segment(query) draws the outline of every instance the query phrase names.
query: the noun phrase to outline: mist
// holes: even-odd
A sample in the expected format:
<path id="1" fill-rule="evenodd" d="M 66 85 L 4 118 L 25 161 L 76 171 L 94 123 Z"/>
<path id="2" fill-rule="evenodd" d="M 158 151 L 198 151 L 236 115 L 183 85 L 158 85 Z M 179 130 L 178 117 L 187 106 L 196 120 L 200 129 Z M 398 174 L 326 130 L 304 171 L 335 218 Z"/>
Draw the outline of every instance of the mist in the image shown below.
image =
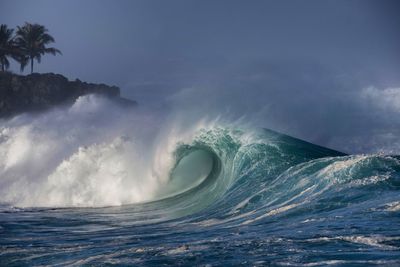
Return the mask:
<path id="1" fill-rule="evenodd" d="M 349 153 L 399 153 L 400 147 L 399 135 L 400 71 L 399 3 L 395 1 L 310 1 L 304 2 L 282 1 L 254 1 L 245 5 L 240 1 L 59 1 L 39 1 L 5 0 L 0 3 L 0 21 L 14 27 L 26 21 L 44 24 L 56 39 L 56 46 L 63 52 L 63 56 L 47 57 L 37 67 L 36 71 L 61 73 L 71 79 L 77 78 L 92 82 L 102 82 L 119 86 L 124 96 L 138 101 L 140 112 L 147 111 L 160 122 L 166 115 L 175 116 L 181 112 L 192 114 L 187 118 L 206 117 L 211 120 L 223 117 L 230 121 L 242 120 L 257 127 L 270 128 L 321 145 Z M 14 64 L 10 70 L 19 73 L 19 66 Z"/>

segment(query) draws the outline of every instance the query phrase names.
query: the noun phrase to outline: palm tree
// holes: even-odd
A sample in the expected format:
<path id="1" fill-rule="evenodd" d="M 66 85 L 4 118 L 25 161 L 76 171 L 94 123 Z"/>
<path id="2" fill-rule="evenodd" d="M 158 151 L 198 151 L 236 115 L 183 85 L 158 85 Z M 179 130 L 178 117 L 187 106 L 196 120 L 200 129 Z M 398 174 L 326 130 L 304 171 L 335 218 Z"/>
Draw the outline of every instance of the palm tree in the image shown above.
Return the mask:
<path id="1" fill-rule="evenodd" d="M 47 33 L 48 31 L 44 26 L 37 24 L 31 24 L 26 22 L 22 27 L 17 27 L 15 42 L 21 54 L 16 58 L 19 62 L 21 66 L 21 70 L 22 72 L 30 60 L 31 66 L 31 73 L 33 73 L 33 69 L 34 59 L 36 59 L 40 64 L 42 55 L 49 54 L 56 55 L 57 53 L 62 54 L 58 49 L 51 47 L 45 47 L 49 44 L 55 42 L 53 37 Z"/>
<path id="2" fill-rule="evenodd" d="M 12 38 L 13 30 L 14 29 L 9 29 L 6 24 L 1 24 L 0 27 L 0 59 L 1 69 L 3 72 L 9 68 L 10 63 L 8 59 L 9 56 L 13 57 L 14 55 L 13 36 Z"/>

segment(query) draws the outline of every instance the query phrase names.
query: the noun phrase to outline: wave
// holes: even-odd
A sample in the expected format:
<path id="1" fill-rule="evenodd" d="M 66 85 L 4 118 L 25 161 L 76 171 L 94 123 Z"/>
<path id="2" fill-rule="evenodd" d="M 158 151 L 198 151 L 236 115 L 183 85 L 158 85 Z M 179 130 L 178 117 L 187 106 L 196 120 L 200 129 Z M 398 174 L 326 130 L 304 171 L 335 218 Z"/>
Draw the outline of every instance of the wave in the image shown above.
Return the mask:
<path id="1" fill-rule="evenodd" d="M 1 123 L 0 132 L 0 201 L 3 206 L 18 207 L 99 207 L 138 204 L 153 207 L 152 217 L 170 218 L 196 214 L 202 218 L 198 223 L 205 225 L 247 224 L 260 222 L 270 217 L 300 213 L 326 212 L 350 206 L 356 207 L 371 202 L 371 208 L 397 211 L 398 198 L 390 193 L 399 189 L 400 161 L 398 156 L 380 155 L 348 155 L 265 129 L 243 127 L 237 123 L 227 123 L 220 120 L 201 120 L 184 127 L 171 120 L 163 124 L 147 124 L 152 119 L 133 113 L 121 118 L 121 111 L 105 99 L 95 96 L 80 97 L 72 107 L 54 110 L 36 117 L 23 115 Z M 207 207 L 204 213 L 197 213 Z"/>
<path id="2" fill-rule="evenodd" d="M 399 264 L 399 222 L 400 156 L 380 154 L 348 155 L 269 130 L 256 127 L 242 120 L 234 121 L 217 117 L 210 119 L 183 113 L 178 116 L 159 117 L 139 109 L 127 111 L 98 96 L 81 97 L 72 107 L 56 109 L 36 116 L 27 114 L 0 122 L 0 233 L 1 261 L 8 265 L 42 264 L 47 263 L 66 265 L 98 264 L 153 265 L 169 264 L 196 265 L 208 264 L 220 265 L 222 260 L 227 265 L 283 265 L 294 266 Z"/>

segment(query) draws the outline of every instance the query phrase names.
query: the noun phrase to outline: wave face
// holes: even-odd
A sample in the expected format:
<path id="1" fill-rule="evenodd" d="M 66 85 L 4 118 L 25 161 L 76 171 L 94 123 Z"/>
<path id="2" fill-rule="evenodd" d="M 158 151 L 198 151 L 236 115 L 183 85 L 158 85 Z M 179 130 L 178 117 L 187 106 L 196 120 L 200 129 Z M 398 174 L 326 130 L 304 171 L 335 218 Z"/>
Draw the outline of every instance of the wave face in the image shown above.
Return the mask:
<path id="1" fill-rule="evenodd" d="M 70 109 L 55 110 L 37 118 L 23 116 L 1 124 L 0 201 L 0 265 L 8 266 L 57 264 L 70 265 L 118 264 L 125 265 L 292 265 L 296 266 L 345 265 L 400 265 L 400 195 L 400 156 L 376 155 L 347 155 L 265 129 L 257 129 L 216 121 L 210 122 L 200 121 L 189 127 L 177 127 L 169 122 L 154 135 L 154 126 L 137 128 L 149 119 L 129 116 L 130 120 L 114 120 L 121 115 L 120 110 L 101 113 L 102 105 L 111 105 L 105 100 L 90 96 L 79 99 Z M 111 130 L 99 132 L 100 126 Z M 98 116 L 106 119 L 99 121 Z"/>

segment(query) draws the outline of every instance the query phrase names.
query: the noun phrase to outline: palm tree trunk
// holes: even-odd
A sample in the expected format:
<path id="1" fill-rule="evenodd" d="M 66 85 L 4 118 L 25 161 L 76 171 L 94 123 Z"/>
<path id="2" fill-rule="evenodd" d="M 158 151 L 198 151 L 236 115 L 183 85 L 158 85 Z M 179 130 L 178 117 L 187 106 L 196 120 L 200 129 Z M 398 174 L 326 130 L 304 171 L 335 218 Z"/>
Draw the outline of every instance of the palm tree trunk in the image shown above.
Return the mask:
<path id="1" fill-rule="evenodd" d="M 31 58 L 31 75 L 33 72 L 33 67 L 34 61 L 33 63 L 33 58 Z"/>

